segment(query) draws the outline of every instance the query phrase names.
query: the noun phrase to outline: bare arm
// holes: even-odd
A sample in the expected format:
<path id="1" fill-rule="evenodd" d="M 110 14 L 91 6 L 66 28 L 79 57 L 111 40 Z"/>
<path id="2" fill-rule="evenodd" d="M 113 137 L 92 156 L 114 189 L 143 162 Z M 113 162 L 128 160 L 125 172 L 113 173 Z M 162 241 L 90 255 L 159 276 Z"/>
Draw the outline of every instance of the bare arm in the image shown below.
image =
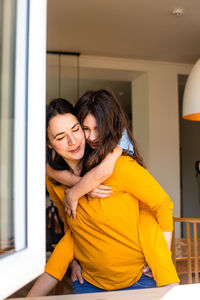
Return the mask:
<path id="1" fill-rule="evenodd" d="M 77 182 L 82 178 L 66 170 L 56 170 L 50 167 L 49 164 L 46 164 L 46 173 L 49 177 L 54 179 L 55 180 L 60 183 L 68 186 L 71 187 L 77 183 Z"/>
<path id="2" fill-rule="evenodd" d="M 163 231 L 163 235 L 164 235 L 166 242 L 167 240 L 168 249 L 171 250 L 171 244 L 172 236 L 172 232 L 169 232 Z"/>
<path id="3" fill-rule="evenodd" d="M 33 297 L 44 296 L 48 295 L 51 290 L 57 285 L 58 281 L 58 280 L 47 273 L 43 273 L 36 281 L 31 289 L 28 294 L 27 297 Z"/>
<path id="4" fill-rule="evenodd" d="M 101 163 L 97 166 L 84 175 L 82 179 L 75 185 L 70 189 L 66 191 L 65 200 L 64 200 L 68 214 L 72 213 L 74 219 L 76 216 L 76 208 L 78 203 L 78 199 L 89 192 L 94 189 L 98 186 L 104 181 L 111 176 L 112 173 L 116 162 L 122 153 L 122 149 L 118 145 L 111 154 L 110 152 Z M 107 197 L 111 192 L 112 191 L 105 191 L 105 197 Z M 104 189 L 104 187 L 101 188 Z"/>

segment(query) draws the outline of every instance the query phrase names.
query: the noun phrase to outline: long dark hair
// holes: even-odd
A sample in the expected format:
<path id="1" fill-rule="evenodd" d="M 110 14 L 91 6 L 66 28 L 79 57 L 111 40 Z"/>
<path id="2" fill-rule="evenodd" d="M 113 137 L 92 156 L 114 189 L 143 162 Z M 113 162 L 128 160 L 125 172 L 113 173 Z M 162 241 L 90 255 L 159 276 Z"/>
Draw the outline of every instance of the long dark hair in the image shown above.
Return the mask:
<path id="1" fill-rule="evenodd" d="M 128 126 L 128 121 L 126 116 L 115 95 L 109 90 L 105 89 L 101 89 L 96 91 L 91 90 L 86 92 L 78 101 L 75 107 L 76 114 L 82 126 L 84 121 L 84 120 L 89 113 L 93 115 L 96 118 L 99 134 L 98 148 L 89 155 L 84 164 L 85 168 L 85 171 L 87 171 L 94 167 L 98 164 L 105 158 L 108 153 L 112 152 L 118 143 L 122 136 L 123 130 L 126 129 L 130 140 L 134 148 L 134 154 L 130 155 L 141 165 L 143 165 L 143 160 L 139 153 L 134 139 Z"/>
<path id="2" fill-rule="evenodd" d="M 69 166 L 63 158 L 56 152 L 52 149 L 48 147 L 49 142 L 48 137 L 48 132 L 47 132 L 50 120 L 55 116 L 64 114 L 69 113 L 76 116 L 75 111 L 75 110 L 72 104 L 66 100 L 61 98 L 57 98 L 59 99 L 54 99 L 47 105 L 46 110 L 46 159 L 48 164 L 53 168 L 58 170 L 62 170 L 66 169 L 71 170 Z"/>

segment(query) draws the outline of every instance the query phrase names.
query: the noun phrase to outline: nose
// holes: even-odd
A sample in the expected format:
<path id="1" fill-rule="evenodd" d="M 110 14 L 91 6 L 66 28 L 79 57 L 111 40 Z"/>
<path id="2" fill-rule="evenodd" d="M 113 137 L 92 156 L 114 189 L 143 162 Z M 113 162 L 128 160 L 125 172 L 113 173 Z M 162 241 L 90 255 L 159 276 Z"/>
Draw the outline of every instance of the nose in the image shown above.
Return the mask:
<path id="1" fill-rule="evenodd" d="M 76 140 L 74 136 L 72 135 L 71 135 L 67 137 L 67 141 L 70 146 L 71 146 L 76 144 Z"/>
<path id="2" fill-rule="evenodd" d="M 96 130 L 91 130 L 88 137 L 88 140 L 92 142 L 96 140 L 97 139 L 97 135 L 95 131 Z"/>

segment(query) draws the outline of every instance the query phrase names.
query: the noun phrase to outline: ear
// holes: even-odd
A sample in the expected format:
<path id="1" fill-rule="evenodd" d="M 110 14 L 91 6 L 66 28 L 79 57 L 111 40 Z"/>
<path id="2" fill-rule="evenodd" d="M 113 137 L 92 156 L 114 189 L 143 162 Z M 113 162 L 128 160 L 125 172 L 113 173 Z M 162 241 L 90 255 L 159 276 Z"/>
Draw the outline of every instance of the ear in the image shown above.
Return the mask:
<path id="1" fill-rule="evenodd" d="M 47 141 L 47 146 L 48 148 L 53 149 L 50 143 L 48 142 Z"/>

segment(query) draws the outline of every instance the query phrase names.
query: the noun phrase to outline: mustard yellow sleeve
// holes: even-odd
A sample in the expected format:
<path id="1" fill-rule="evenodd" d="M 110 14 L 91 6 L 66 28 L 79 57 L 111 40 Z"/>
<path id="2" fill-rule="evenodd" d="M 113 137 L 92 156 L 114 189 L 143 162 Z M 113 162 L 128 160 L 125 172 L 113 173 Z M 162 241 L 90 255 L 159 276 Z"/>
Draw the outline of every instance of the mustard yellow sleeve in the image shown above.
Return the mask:
<path id="1" fill-rule="evenodd" d="M 162 231 L 173 231 L 173 204 L 168 195 L 159 184 L 147 170 L 142 167 L 135 161 L 129 157 L 125 157 L 120 166 L 120 177 L 122 188 L 131 194 L 135 197 L 140 201 L 146 205 L 148 205 L 153 212 L 160 226 Z"/>
<path id="2" fill-rule="evenodd" d="M 45 267 L 45 272 L 49 274 L 55 278 L 61 281 L 66 272 L 69 264 L 72 261 L 74 257 L 74 250 L 72 234 L 70 229 L 69 228 L 63 237 L 56 246 Z"/>
<path id="3" fill-rule="evenodd" d="M 67 220 L 66 218 L 66 214 L 64 210 L 64 204 L 63 206 L 64 197 L 64 193 L 65 187 L 62 185 L 56 186 L 47 175 L 46 178 L 46 183 L 47 189 L 49 193 L 50 198 L 54 203 L 58 209 L 59 215 L 64 224 L 65 233 L 68 228 Z M 63 195 L 61 194 L 63 191 Z"/>

